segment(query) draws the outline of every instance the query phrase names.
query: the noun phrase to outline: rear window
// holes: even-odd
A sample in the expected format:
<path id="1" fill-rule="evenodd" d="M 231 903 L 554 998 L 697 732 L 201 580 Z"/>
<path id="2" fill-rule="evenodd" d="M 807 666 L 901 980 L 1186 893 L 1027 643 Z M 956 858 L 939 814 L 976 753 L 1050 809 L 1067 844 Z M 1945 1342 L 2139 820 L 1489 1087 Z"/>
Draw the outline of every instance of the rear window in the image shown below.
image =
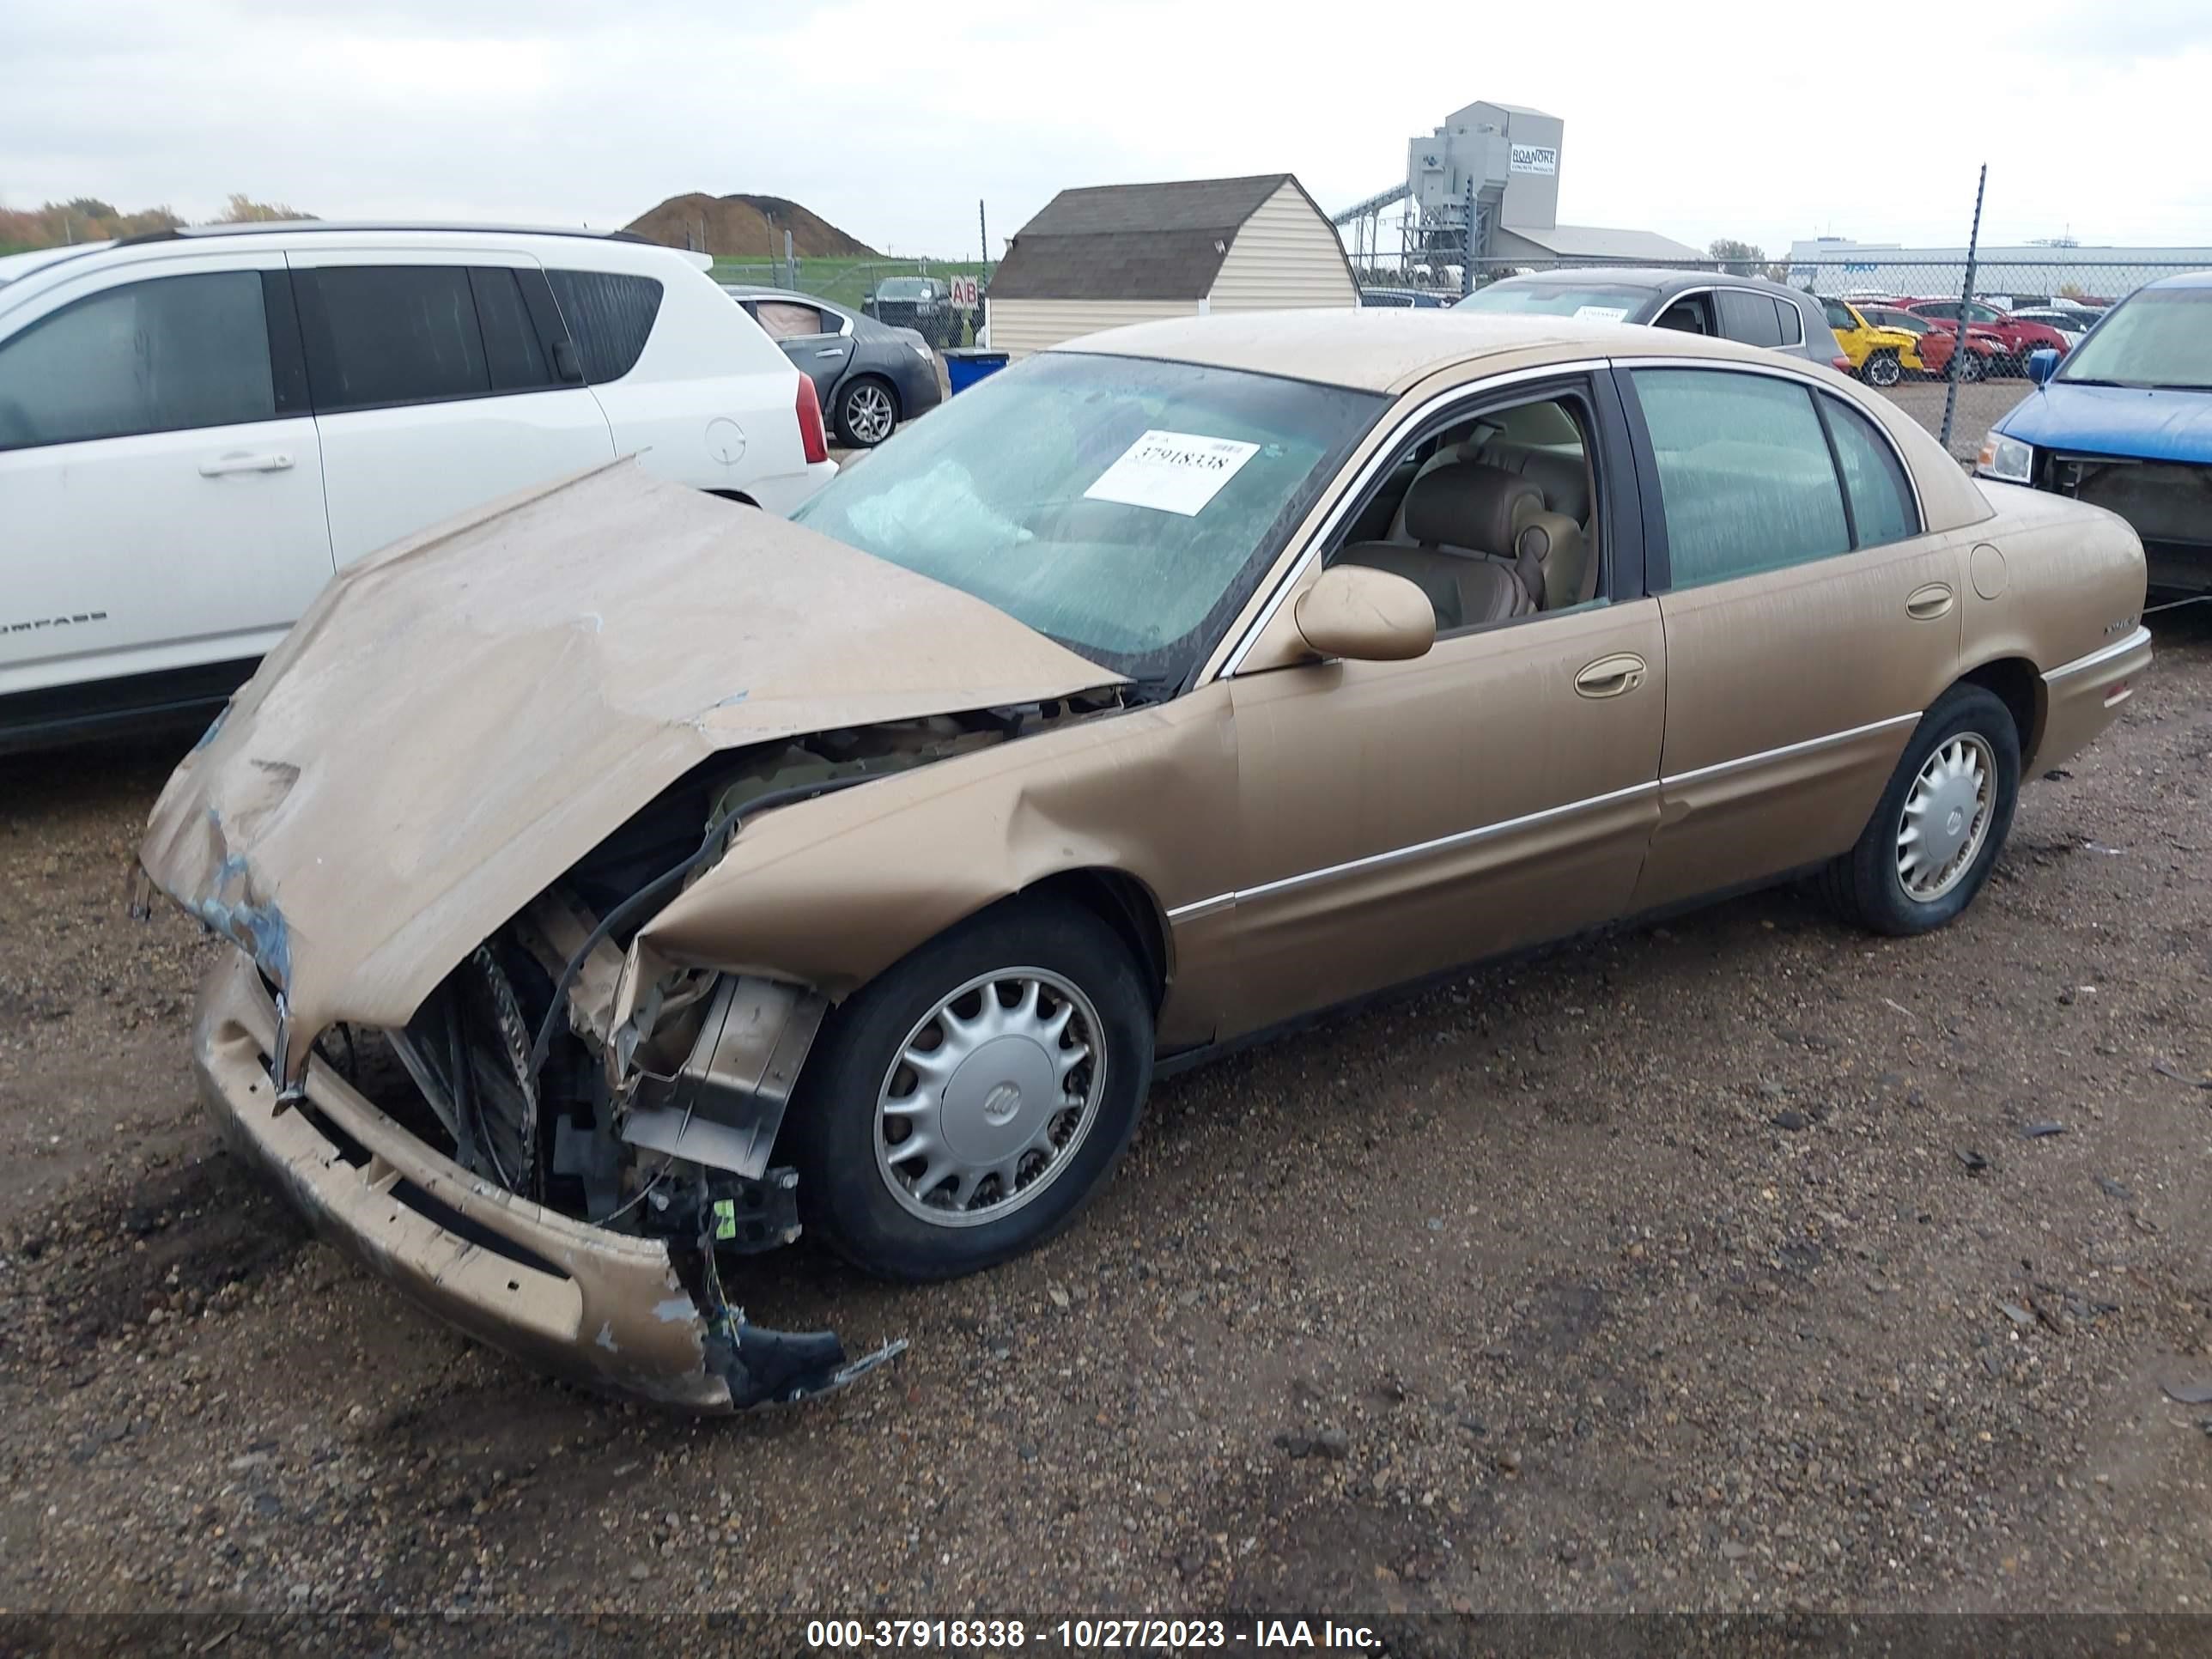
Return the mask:
<path id="1" fill-rule="evenodd" d="M 595 386 L 619 380 L 635 366 L 652 332 L 665 289 L 658 279 L 635 275 L 584 270 L 550 270 L 546 273 L 562 316 L 578 348 L 586 380 Z"/>
<path id="2" fill-rule="evenodd" d="M 1457 302 L 1457 308 L 1474 312 L 1563 316 L 1587 320 L 1618 321 L 1629 319 L 1653 300 L 1654 289 L 1604 283 L 1589 283 L 1507 279 L 1477 290 Z"/>

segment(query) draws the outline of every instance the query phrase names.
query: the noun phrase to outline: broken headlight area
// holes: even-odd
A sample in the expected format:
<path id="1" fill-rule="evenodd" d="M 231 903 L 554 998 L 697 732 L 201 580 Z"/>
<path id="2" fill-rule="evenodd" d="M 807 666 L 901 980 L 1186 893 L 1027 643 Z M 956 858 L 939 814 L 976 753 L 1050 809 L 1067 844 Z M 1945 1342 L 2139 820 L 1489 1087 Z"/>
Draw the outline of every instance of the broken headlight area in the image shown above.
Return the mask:
<path id="1" fill-rule="evenodd" d="M 797 1173 L 775 1161 L 779 1133 L 830 1003 L 809 985 L 665 960 L 638 934 L 656 913 L 726 851 L 750 814 L 996 744 L 1065 710 L 1059 707 L 879 725 L 725 755 L 662 793 L 461 959 L 398 1030 L 326 1035 L 318 1051 L 398 1124 L 482 1182 L 592 1228 L 659 1243 L 704 1328 L 703 1361 L 729 1378 L 734 1404 L 792 1399 L 836 1387 L 903 1346 L 902 1343 L 851 1364 L 833 1334 L 785 1335 L 750 1326 L 724 1294 L 723 1269 L 732 1258 L 787 1244 L 800 1234 Z"/>

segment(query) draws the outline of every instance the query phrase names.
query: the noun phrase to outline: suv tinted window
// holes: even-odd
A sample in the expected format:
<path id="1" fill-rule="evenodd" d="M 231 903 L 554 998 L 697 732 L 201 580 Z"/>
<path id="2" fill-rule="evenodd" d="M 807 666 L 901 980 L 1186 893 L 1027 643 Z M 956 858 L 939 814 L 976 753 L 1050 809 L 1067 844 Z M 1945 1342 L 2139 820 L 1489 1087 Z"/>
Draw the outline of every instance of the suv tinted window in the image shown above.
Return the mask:
<path id="1" fill-rule="evenodd" d="M 1823 310 L 1826 321 L 1833 329 L 1849 331 L 1855 328 L 1856 325 L 1849 309 L 1840 302 L 1831 300 L 1823 302 Z"/>
<path id="2" fill-rule="evenodd" d="M 1721 289 L 1717 295 L 1723 337 L 1755 346 L 1775 347 L 1781 343 L 1781 331 L 1773 300 L 1767 295 L 1734 289 Z"/>
<path id="3" fill-rule="evenodd" d="M 267 420 L 277 414 L 259 272 L 231 271 L 179 275 L 131 283 L 88 296 L 40 319 L 0 347 L 0 450 Z"/>
<path id="4" fill-rule="evenodd" d="M 1796 302 L 1776 297 L 1774 303 L 1781 333 L 1781 344 L 1787 346 L 1802 344 L 1805 337 L 1801 308 Z"/>
<path id="5" fill-rule="evenodd" d="M 1847 551 L 1852 541 L 1836 468 L 1809 390 L 1789 381 L 1754 373 L 1668 369 L 1634 371 L 1633 379 L 1655 454 L 1668 542 L 1671 586 L 1680 588 L 1778 568 Z"/>
<path id="6" fill-rule="evenodd" d="M 471 268 L 469 276 L 481 331 L 492 391 L 503 392 L 551 387 L 558 384 L 547 362 L 546 352 L 526 305 L 516 271 L 504 267 Z"/>
<path id="7" fill-rule="evenodd" d="M 1856 546 L 1876 546 L 1903 540 L 1919 533 L 1919 525 L 1911 492 L 1894 449 L 1864 416 L 1833 397 L 1823 396 L 1819 402 L 1832 437 L 1850 508 Z"/>
<path id="8" fill-rule="evenodd" d="M 580 270 L 550 270 L 546 273 L 563 320 L 577 344 L 586 382 L 596 385 L 618 380 L 635 365 L 649 337 L 662 299 L 663 285 L 656 279 L 632 275 Z"/>
<path id="9" fill-rule="evenodd" d="M 322 267 L 295 272 L 313 403 L 318 413 L 486 395 L 492 388 L 468 270 L 459 265 Z"/>

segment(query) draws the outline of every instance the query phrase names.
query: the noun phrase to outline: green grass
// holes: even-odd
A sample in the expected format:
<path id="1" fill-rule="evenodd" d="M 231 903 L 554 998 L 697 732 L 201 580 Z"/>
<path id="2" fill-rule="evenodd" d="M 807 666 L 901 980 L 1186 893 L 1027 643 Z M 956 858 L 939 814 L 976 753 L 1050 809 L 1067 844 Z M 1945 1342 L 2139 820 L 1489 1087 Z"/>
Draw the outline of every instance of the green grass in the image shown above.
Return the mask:
<path id="1" fill-rule="evenodd" d="M 921 275 L 920 260 L 845 257 L 838 258 L 799 258 L 796 287 L 805 292 L 856 310 L 880 281 L 892 276 Z M 717 280 L 776 286 L 780 280 L 781 264 L 762 260 L 718 258 L 712 273 Z M 943 261 L 927 260 L 927 274 L 933 276 L 982 276 L 986 268 L 981 261 Z"/>

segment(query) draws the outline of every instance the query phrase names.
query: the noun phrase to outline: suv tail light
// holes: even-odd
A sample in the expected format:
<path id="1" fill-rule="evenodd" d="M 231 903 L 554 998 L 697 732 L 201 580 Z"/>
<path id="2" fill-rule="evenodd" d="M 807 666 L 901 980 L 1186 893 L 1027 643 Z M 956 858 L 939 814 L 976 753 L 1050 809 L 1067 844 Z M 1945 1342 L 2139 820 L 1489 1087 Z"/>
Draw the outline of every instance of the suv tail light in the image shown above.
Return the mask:
<path id="1" fill-rule="evenodd" d="M 798 376 L 796 413 L 804 449 L 805 462 L 810 465 L 824 462 L 830 459 L 822 410 L 814 384 L 809 376 L 802 374 Z"/>
<path id="2" fill-rule="evenodd" d="M 1848 355 L 1839 354 L 1832 358 L 1832 366 L 1840 372 L 1850 374 L 1852 367 Z"/>

